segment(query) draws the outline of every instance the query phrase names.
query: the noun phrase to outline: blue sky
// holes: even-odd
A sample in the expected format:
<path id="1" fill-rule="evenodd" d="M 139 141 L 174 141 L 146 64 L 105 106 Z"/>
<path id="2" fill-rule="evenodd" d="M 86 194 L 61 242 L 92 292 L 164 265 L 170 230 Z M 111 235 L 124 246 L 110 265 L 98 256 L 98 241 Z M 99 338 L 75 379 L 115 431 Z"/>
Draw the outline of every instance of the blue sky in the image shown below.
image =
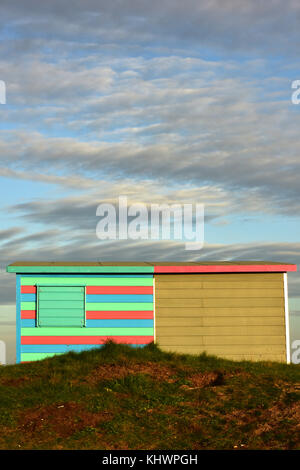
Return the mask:
<path id="1" fill-rule="evenodd" d="M 4 265 L 20 259 L 113 260 L 175 259 L 180 260 L 264 260 L 299 263 L 300 203 L 300 145 L 299 141 L 300 105 L 291 104 L 292 82 L 300 78 L 298 47 L 300 36 L 300 5 L 294 0 L 273 0 L 268 2 L 231 0 L 226 1 L 168 0 L 147 2 L 143 0 L 108 2 L 92 0 L 68 2 L 64 0 L 48 2 L 4 0 L 1 4 L 0 61 L 0 80 L 6 81 L 7 103 L 0 106 L 0 197 L 1 303 L 0 338 L 8 341 L 11 361 L 13 360 L 14 296 L 14 276 L 4 273 Z M 205 205 L 205 246 L 198 252 L 186 252 L 183 243 L 172 241 L 153 242 L 149 241 L 104 243 L 96 237 L 96 208 L 100 202 L 115 202 L 120 195 L 128 195 L 129 202 L 158 203 L 201 203 Z M 293 338 L 300 338 L 300 278 L 298 274 L 289 274 L 289 287 L 292 317 Z"/>

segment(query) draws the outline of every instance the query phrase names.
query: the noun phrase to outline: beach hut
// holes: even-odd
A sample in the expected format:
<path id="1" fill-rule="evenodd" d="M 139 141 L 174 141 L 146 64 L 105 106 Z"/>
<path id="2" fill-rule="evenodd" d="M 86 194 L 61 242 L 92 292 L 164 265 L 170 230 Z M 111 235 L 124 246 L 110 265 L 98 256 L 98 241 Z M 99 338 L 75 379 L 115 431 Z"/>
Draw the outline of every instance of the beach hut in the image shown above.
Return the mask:
<path id="1" fill-rule="evenodd" d="M 96 347 L 105 343 L 108 339 L 138 347 L 154 341 L 164 350 L 181 353 L 198 354 L 203 352 L 234 360 L 271 360 L 290 363 L 287 272 L 296 270 L 296 265 L 271 262 L 240 262 L 16 262 L 7 266 L 7 272 L 16 273 L 16 302 L 17 362 L 33 361 L 72 350 L 79 351 Z"/>

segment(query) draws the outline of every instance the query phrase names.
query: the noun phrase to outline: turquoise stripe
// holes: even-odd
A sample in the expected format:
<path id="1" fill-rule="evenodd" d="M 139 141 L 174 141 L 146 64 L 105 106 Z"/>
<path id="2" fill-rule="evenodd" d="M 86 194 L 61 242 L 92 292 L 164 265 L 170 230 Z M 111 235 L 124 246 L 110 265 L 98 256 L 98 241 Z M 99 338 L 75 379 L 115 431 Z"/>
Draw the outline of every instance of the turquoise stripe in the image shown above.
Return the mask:
<path id="1" fill-rule="evenodd" d="M 22 329 L 24 327 L 34 327 L 36 326 L 36 322 L 35 319 L 21 319 L 21 325 Z"/>
<path id="2" fill-rule="evenodd" d="M 36 294 L 32 293 L 21 293 L 21 301 L 24 302 L 35 302 L 36 300 Z"/>

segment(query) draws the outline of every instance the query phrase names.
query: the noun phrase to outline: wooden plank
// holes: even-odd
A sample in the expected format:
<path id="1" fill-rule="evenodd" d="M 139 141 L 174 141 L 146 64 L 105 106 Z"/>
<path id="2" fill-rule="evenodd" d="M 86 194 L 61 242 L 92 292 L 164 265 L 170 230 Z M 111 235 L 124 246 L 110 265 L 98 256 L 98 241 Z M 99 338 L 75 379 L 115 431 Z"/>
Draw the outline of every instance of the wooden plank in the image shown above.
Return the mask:
<path id="1" fill-rule="evenodd" d="M 95 277 L 95 278 L 87 276 L 85 277 L 60 277 L 56 276 L 48 277 L 30 277 L 22 276 L 21 281 L 21 285 L 30 285 L 34 284 L 45 285 L 67 285 L 71 286 L 75 285 L 82 286 L 147 286 L 153 286 L 153 278 L 143 277 L 135 278 L 137 277 L 107 277 L 103 278 Z"/>
<path id="2" fill-rule="evenodd" d="M 45 300 L 39 299 L 39 309 L 61 309 L 59 308 L 65 309 L 69 308 L 70 309 L 74 309 L 79 308 L 83 309 L 84 307 L 84 299 L 83 301 L 75 300 L 77 301 L 65 300 L 58 300 L 60 301 L 54 300 Z"/>
<path id="3" fill-rule="evenodd" d="M 84 327 L 84 319 L 81 315 L 81 317 L 75 316 L 63 317 L 59 317 L 55 316 L 57 317 L 50 317 L 38 318 L 38 327 L 48 327 L 46 328 L 53 327 L 75 327 L 79 328 Z"/>
<path id="4" fill-rule="evenodd" d="M 283 289 L 234 289 L 195 289 L 191 288 L 181 289 L 160 289 L 162 288 L 156 290 L 156 298 L 159 302 L 160 299 L 202 299 L 211 298 L 222 299 L 233 298 L 231 299 L 240 298 L 258 298 L 274 298 L 283 297 Z"/>
<path id="5" fill-rule="evenodd" d="M 224 354 L 256 354 L 260 355 L 266 353 L 273 354 L 271 353 L 281 354 L 285 354 L 285 349 L 284 345 L 277 344 L 273 345 L 266 345 L 258 344 L 260 345 L 246 344 L 241 345 L 206 345 L 192 346 L 188 348 L 191 350 L 198 351 L 198 353 L 207 352 L 207 354 L 211 354 L 221 356 Z M 182 352 L 183 352 L 182 346 L 172 346 L 177 349 Z M 168 346 L 161 345 L 159 346 L 163 349 Z"/>
<path id="6" fill-rule="evenodd" d="M 235 273 L 233 274 L 230 273 L 226 274 L 172 274 L 154 275 L 155 280 L 156 284 L 167 282 L 185 282 L 189 283 L 193 281 L 200 282 L 237 282 L 235 281 L 242 282 L 240 281 L 247 282 L 254 281 L 258 282 L 269 281 L 282 281 L 283 277 L 282 273 L 240 273 Z"/>
<path id="7" fill-rule="evenodd" d="M 208 281 L 202 282 L 201 280 L 195 281 L 181 280 L 183 281 L 175 282 L 177 281 L 159 283 L 159 290 L 166 289 L 283 289 L 283 281 L 262 281 L 261 282 L 255 281 L 231 281 L 227 282 L 223 281 Z"/>
<path id="8" fill-rule="evenodd" d="M 209 299 L 156 299 L 156 308 L 167 307 L 222 307 L 220 308 L 229 307 L 269 307 L 284 307 L 284 299 L 280 297 L 281 298 L 266 298 L 268 299 L 261 298 L 257 299 L 243 298 L 232 299 L 228 298 L 216 299 L 213 298 Z"/>
<path id="9" fill-rule="evenodd" d="M 176 318 L 176 327 L 183 327 L 210 326 L 214 326 L 218 327 L 235 325 L 236 326 L 285 326 L 284 316 L 270 317 L 258 317 L 260 316 L 250 317 L 245 316 L 235 317 L 222 316 L 216 317 L 207 317 L 200 316 L 196 317 L 188 317 Z M 175 323 L 172 317 L 162 317 L 160 316 L 156 318 L 156 326 L 159 330 L 162 327 L 169 327 Z"/>
<path id="10" fill-rule="evenodd" d="M 191 327 L 187 326 L 176 326 L 170 325 L 166 327 L 161 327 L 156 331 L 157 337 L 163 337 L 170 336 L 177 337 L 181 335 L 186 336 L 198 336 L 196 335 L 203 336 L 215 335 L 222 336 L 233 336 L 237 335 L 250 336 L 265 335 L 263 336 L 272 335 L 279 335 L 284 334 L 285 329 L 281 326 L 265 326 L 261 325 L 257 326 L 205 326 L 201 327 L 195 326 Z"/>
<path id="11" fill-rule="evenodd" d="M 185 354 L 198 355 L 204 352 L 208 354 L 214 355 L 227 360 L 240 361 L 274 361 L 279 362 L 286 363 L 286 357 L 285 352 L 279 353 L 272 352 L 270 353 L 265 352 L 261 354 L 257 353 L 247 353 L 243 354 L 235 353 L 227 354 L 221 351 L 207 351 L 197 347 L 183 347 L 179 346 L 175 347 L 171 346 L 164 346 L 160 348 L 167 352 L 175 352 L 181 354 Z"/>
<path id="12" fill-rule="evenodd" d="M 82 286 L 47 286 L 41 285 L 43 286 L 39 286 L 39 293 L 40 297 L 42 295 L 49 294 L 49 293 L 57 295 L 59 293 L 64 293 L 68 294 L 72 293 L 81 294 L 81 296 L 84 292 L 84 287 Z"/>
<path id="13" fill-rule="evenodd" d="M 84 315 L 84 310 L 81 308 L 44 308 L 43 311 L 43 316 L 50 317 L 48 318 L 55 317 L 67 318 L 70 317 L 83 317 Z"/>
<path id="14" fill-rule="evenodd" d="M 189 335 L 187 336 L 183 335 L 175 337 L 176 336 L 163 336 L 158 334 L 156 339 L 159 346 L 162 345 L 176 345 L 186 347 L 201 345 L 229 345 L 233 344 L 237 345 L 252 344 L 264 345 L 269 344 L 280 344 L 285 345 L 285 335 L 277 335 L 273 336 L 269 335 L 262 336 L 258 335 L 254 336 L 230 336 L 210 335 L 205 336 Z"/>
<path id="15" fill-rule="evenodd" d="M 54 327 L 47 327 L 43 328 L 27 328 L 21 329 L 21 335 L 24 336 L 86 336 L 91 336 L 91 330 L 88 328 L 68 327 L 66 328 L 62 327 L 58 328 Z M 149 335 L 153 335 L 153 328 L 93 328 L 92 335 L 105 336 L 131 336 L 135 335 L 139 336 L 141 335 L 145 336 Z"/>
<path id="16" fill-rule="evenodd" d="M 204 316 L 209 317 L 214 317 L 229 316 L 236 317 L 243 316 L 241 317 L 269 316 L 273 316 L 275 317 L 283 315 L 283 307 L 226 307 L 222 308 L 214 307 L 210 308 L 194 307 L 185 308 L 187 307 L 160 307 L 159 310 L 158 318 L 171 318 L 200 317 Z"/>
<path id="17" fill-rule="evenodd" d="M 59 344 L 69 345 L 74 344 L 92 344 L 94 345 L 103 344 L 109 340 L 111 340 L 119 344 L 150 344 L 153 340 L 153 335 L 130 335 L 132 336 L 120 335 L 117 336 L 113 335 L 94 335 L 95 330 L 88 330 L 93 333 L 93 335 L 87 336 L 21 336 L 21 345 L 31 345 L 38 344 L 43 345 L 48 344 L 52 345 Z"/>
<path id="18" fill-rule="evenodd" d="M 154 273 L 211 273 L 237 273 L 243 272 L 247 273 L 258 272 L 282 272 L 297 271 L 297 265 L 275 264 L 256 264 L 252 265 L 246 264 L 238 264 L 236 265 L 196 265 L 180 266 L 176 265 L 162 266 L 154 266 Z"/>
<path id="19" fill-rule="evenodd" d="M 157 311 L 157 318 L 165 318 L 165 317 L 174 319 L 182 317 L 200 317 L 198 316 L 217 317 L 225 316 L 238 317 L 240 316 L 245 317 L 250 317 L 265 316 L 278 317 L 276 316 L 284 317 L 284 312 L 283 307 L 224 307 L 220 308 L 216 307 L 187 307 L 160 307 Z"/>
<path id="20" fill-rule="evenodd" d="M 55 301 L 69 301 L 67 302 L 75 301 L 79 301 L 83 298 L 83 294 L 82 293 L 70 292 L 39 292 L 39 300 L 40 302 L 45 301 L 53 301 L 55 298 Z"/>

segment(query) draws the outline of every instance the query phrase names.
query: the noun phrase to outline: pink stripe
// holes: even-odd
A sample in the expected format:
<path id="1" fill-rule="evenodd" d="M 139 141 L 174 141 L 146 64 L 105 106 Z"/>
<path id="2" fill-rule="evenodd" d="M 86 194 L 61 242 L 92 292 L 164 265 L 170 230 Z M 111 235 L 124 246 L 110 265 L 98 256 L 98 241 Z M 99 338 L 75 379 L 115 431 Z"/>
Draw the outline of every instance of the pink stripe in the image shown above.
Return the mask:
<path id="1" fill-rule="evenodd" d="M 181 266 L 154 266 L 154 273 L 224 273 L 247 272 L 280 272 L 297 271 L 297 265 L 283 265 L 277 264 L 279 265 L 215 265 Z"/>
<path id="2" fill-rule="evenodd" d="M 32 344 L 62 344 L 66 345 L 75 344 L 103 344 L 110 339 L 116 343 L 122 344 L 147 344 L 153 341 L 153 336 L 21 336 L 21 345 Z"/>
<path id="3" fill-rule="evenodd" d="M 36 311 L 34 310 L 21 310 L 21 319 L 35 319 L 36 317 Z"/>
<path id="4" fill-rule="evenodd" d="M 142 295 L 153 294 L 153 287 L 151 286 L 87 286 L 86 289 L 86 293 L 89 294 L 140 294 Z"/>
<path id="5" fill-rule="evenodd" d="M 86 314 L 86 319 L 153 319 L 153 311 L 87 311 Z"/>
<path id="6" fill-rule="evenodd" d="M 36 293 L 36 286 L 21 286 L 21 293 Z"/>

